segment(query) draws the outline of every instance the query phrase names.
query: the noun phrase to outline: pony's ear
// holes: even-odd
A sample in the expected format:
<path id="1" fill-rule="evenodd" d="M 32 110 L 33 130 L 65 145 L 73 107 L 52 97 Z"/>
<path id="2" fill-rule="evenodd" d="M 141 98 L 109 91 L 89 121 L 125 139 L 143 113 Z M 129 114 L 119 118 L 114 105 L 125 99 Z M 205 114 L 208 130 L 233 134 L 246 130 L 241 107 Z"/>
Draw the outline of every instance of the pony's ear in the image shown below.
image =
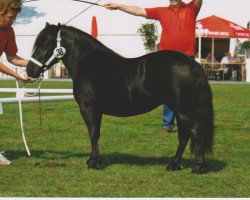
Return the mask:
<path id="1" fill-rule="evenodd" d="M 44 27 L 47 27 L 51 25 L 47 22 L 46 21 L 46 26 Z"/>
<path id="2" fill-rule="evenodd" d="M 61 24 L 59 22 L 57 26 L 60 30 L 61 27 Z"/>

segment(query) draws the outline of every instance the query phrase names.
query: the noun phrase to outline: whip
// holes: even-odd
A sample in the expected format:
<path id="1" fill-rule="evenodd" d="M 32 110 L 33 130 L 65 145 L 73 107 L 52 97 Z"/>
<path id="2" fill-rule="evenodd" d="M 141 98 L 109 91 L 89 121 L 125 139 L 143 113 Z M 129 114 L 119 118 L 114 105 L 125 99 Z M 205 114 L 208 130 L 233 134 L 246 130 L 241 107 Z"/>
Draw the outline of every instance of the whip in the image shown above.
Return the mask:
<path id="1" fill-rule="evenodd" d="M 73 0 L 71 1 L 75 1 L 89 4 L 97 6 L 103 6 L 100 4 L 96 3 L 87 1 L 79 0 Z M 24 1 L 21 3 L 26 3 L 36 1 L 40 1 L 38 0 L 26 0 L 28 1 Z"/>

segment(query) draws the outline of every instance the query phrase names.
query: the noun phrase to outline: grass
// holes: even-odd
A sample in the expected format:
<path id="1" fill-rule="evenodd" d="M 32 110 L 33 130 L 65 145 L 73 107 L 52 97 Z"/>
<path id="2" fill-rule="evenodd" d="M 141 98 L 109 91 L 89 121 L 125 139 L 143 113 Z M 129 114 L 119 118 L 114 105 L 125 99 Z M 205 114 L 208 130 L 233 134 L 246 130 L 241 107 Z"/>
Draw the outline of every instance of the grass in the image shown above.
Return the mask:
<path id="1" fill-rule="evenodd" d="M 191 174 L 189 148 L 184 152 L 182 170 L 178 172 L 169 172 L 164 169 L 177 147 L 177 133 L 166 135 L 161 131 L 162 111 L 161 106 L 149 113 L 134 117 L 120 118 L 109 116 L 104 116 L 102 124 L 100 144 L 102 159 L 102 170 L 88 170 L 85 164 L 88 158 L 90 150 L 90 143 L 86 127 L 81 117 L 75 101 L 42 103 L 42 131 L 39 122 L 39 106 L 35 103 L 23 104 L 25 132 L 32 157 L 27 157 L 22 141 L 19 121 L 18 104 L 3 104 L 4 115 L 0 116 L 0 151 L 4 150 L 12 161 L 11 166 L 0 166 L 0 197 L 7 197 L 250 197 L 249 157 L 250 151 L 249 145 L 250 121 L 250 84 L 212 84 L 214 104 L 216 133 L 215 131 L 214 152 L 213 156 L 209 156 L 208 160 L 211 172 L 203 175 Z M 72 82 L 43 82 L 43 88 L 72 88 Z M 15 87 L 14 81 L 0 81 L 1 87 Z M 0 97 L 12 96 L 14 95 L 0 93 Z"/>

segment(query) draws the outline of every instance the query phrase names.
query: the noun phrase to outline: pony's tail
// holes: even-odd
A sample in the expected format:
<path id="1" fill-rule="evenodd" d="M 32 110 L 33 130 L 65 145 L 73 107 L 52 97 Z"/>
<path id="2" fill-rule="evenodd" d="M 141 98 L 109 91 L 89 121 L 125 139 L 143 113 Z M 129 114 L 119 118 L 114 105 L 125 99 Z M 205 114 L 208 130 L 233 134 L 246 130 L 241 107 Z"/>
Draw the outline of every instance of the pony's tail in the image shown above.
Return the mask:
<path id="1" fill-rule="evenodd" d="M 204 80 L 203 77 L 201 81 L 198 85 L 197 83 L 194 111 L 194 127 L 196 130 L 196 136 L 198 140 L 203 153 L 212 153 L 213 149 L 214 129 L 214 116 L 212 98 L 212 93 L 208 82 L 206 78 Z M 192 153 L 194 152 L 195 144 L 194 144 L 191 139 L 191 143 L 190 148 Z"/>

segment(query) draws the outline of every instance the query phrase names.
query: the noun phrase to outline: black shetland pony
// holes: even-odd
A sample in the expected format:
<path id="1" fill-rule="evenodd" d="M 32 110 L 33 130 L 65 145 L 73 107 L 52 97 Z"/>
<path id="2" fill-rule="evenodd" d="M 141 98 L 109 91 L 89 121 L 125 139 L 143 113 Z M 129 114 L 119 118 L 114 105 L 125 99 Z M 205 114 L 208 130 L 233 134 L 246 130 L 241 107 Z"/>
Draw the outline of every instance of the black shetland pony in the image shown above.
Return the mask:
<path id="1" fill-rule="evenodd" d="M 99 151 L 98 142 L 100 135 L 100 127 L 103 114 L 123 117 L 137 115 L 148 112 L 162 104 L 168 105 L 170 109 L 174 111 L 177 121 L 179 144 L 175 155 L 167 166 L 167 170 L 181 170 L 180 164 L 182 155 L 190 138 L 191 140 L 191 149 L 195 156 L 195 161 L 192 167 L 192 172 L 197 173 L 206 173 L 208 169 L 204 156 L 207 153 L 212 152 L 212 147 L 214 131 L 213 122 L 213 110 L 211 90 L 204 72 L 201 66 L 196 62 L 180 52 L 172 51 L 161 51 L 149 54 L 136 58 L 125 58 L 114 52 L 86 33 L 75 28 L 62 25 L 54 25 L 46 24 L 46 26 L 39 34 L 35 42 L 34 47 L 33 54 L 29 62 L 27 69 L 28 76 L 35 77 L 39 77 L 43 72 L 61 59 L 65 65 L 73 81 L 73 92 L 75 99 L 79 106 L 81 114 L 87 126 L 92 147 L 91 153 L 87 162 L 88 168 L 98 169 L 100 167 L 101 159 Z"/>

